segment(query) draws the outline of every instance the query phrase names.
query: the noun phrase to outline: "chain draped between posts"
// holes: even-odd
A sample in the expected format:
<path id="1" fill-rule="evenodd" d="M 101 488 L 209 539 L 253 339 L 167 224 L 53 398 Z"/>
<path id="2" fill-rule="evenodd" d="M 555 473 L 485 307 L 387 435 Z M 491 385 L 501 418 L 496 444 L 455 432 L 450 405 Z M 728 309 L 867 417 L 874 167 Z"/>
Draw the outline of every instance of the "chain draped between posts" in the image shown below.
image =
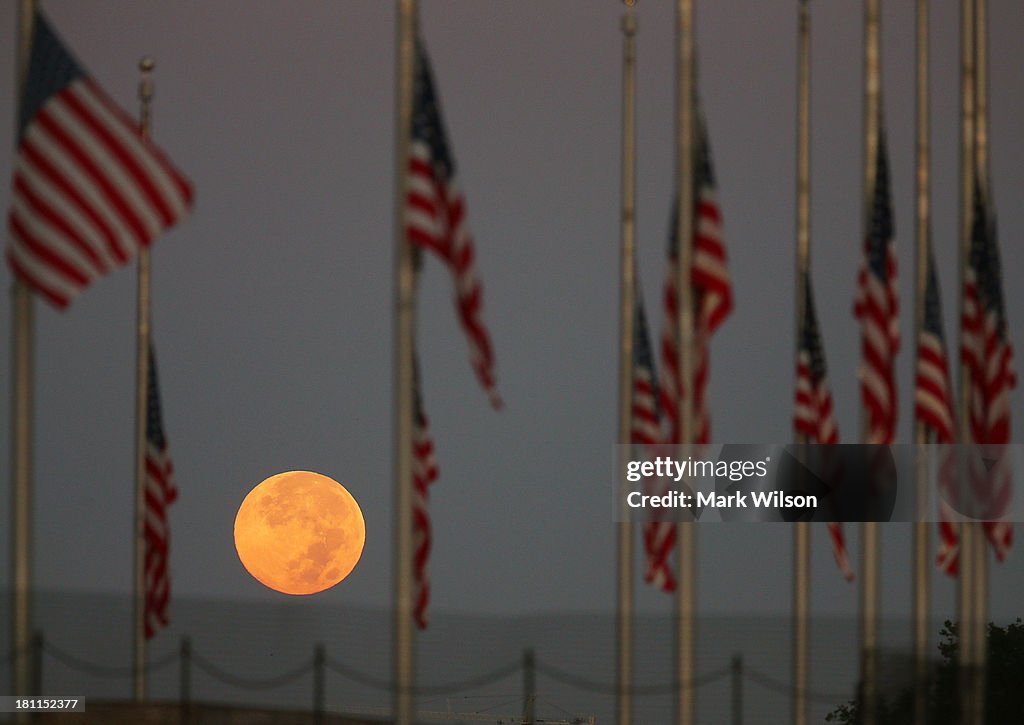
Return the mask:
<path id="1" fill-rule="evenodd" d="M 484 674 L 468 679 L 441 684 L 416 686 L 412 688 L 413 694 L 423 696 L 432 696 L 463 692 L 483 687 L 505 679 L 521 671 L 521 662 L 515 661 Z M 326 667 L 337 674 L 356 683 L 383 691 L 394 691 L 394 685 L 389 681 L 369 675 L 329 657 L 326 661 Z"/>
<path id="2" fill-rule="evenodd" d="M 788 696 L 793 693 L 793 686 L 789 683 L 778 680 L 750 668 L 744 670 L 744 674 L 751 682 L 771 691 Z M 849 694 L 827 693 L 816 693 L 810 690 L 805 690 L 804 695 L 808 700 L 822 704 L 835 705 L 851 699 Z"/>
<path id="3" fill-rule="evenodd" d="M 126 678 L 132 677 L 134 673 L 134 667 L 130 665 L 119 666 L 93 663 L 66 652 L 47 640 L 41 640 L 42 652 L 50 656 L 56 661 L 74 670 L 97 677 Z M 161 670 L 177 662 L 179 657 L 177 652 L 170 652 L 160 657 L 150 660 L 144 665 L 147 673 Z"/>
<path id="4" fill-rule="evenodd" d="M 220 682 L 238 689 L 255 690 L 275 689 L 299 680 L 314 669 L 314 664 L 312 658 L 278 676 L 266 678 L 245 678 L 234 675 L 219 667 L 196 652 L 192 652 L 191 657 L 199 669 Z"/>
<path id="5" fill-rule="evenodd" d="M 618 691 L 614 684 L 601 682 L 578 676 L 547 664 L 539 663 L 535 666 L 539 672 L 556 681 L 574 688 L 594 693 L 613 695 Z M 649 685 L 633 685 L 629 690 L 635 696 L 649 696 L 670 694 L 675 691 L 675 682 L 666 682 Z M 690 684 L 688 689 L 696 689 L 712 683 L 729 675 L 732 667 L 727 666 L 696 677 Z"/>
<path id="6" fill-rule="evenodd" d="M 248 678 L 233 674 L 196 651 L 190 649 L 189 662 L 212 679 L 234 688 L 255 691 L 279 688 L 298 681 L 316 670 L 318 661 L 315 656 L 274 677 Z M 524 670 L 523 661 L 516 660 L 482 674 L 460 680 L 417 686 L 411 689 L 414 696 L 444 696 L 480 689 L 519 674 Z M 66 667 L 91 676 L 105 678 L 132 678 L 132 665 L 110 665 L 88 661 L 64 650 L 38 635 L 32 650 L 38 655 L 46 655 Z M 536 672 L 555 682 L 588 693 L 611 696 L 618 692 L 616 684 L 582 676 L 535 658 L 533 666 Z M 353 683 L 383 692 L 394 692 L 394 685 L 391 680 L 362 671 L 331 657 L 323 657 L 322 667 Z M 741 675 L 752 683 L 770 691 L 789 697 L 793 692 L 791 684 L 745 666 Z M 675 682 L 661 682 L 652 684 L 634 684 L 629 690 L 634 697 L 670 696 L 675 690 Z M 698 689 L 729 677 L 733 666 L 727 665 L 694 677 L 687 689 Z M 176 649 L 146 662 L 146 674 L 163 670 L 182 662 L 181 649 Z M 805 694 L 808 700 L 824 704 L 838 704 L 851 699 L 849 694 L 815 692 L 807 690 Z M 9 666 L 17 653 L 13 649 L 0 659 L 0 666 Z"/>

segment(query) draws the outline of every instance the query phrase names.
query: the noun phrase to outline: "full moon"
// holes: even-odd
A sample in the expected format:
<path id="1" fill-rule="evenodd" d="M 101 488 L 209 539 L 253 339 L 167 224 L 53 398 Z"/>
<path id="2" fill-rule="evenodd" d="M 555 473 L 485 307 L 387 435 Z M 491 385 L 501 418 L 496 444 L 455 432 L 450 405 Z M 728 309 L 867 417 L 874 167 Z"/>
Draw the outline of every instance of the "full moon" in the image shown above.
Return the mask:
<path id="1" fill-rule="evenodd" d="M 276 591 L 296 595 L 314 594 L 334 586 L 349 575 L 359 560 L 365 543 L 365 523 L 358 503 L 342 485 L 327 476 L 307 471 L 292 471 L 271 476 L 252 489 L 242 502 L 235 519 L 234 530 L 235 547 L 243 566 L 256 580 Z"/>

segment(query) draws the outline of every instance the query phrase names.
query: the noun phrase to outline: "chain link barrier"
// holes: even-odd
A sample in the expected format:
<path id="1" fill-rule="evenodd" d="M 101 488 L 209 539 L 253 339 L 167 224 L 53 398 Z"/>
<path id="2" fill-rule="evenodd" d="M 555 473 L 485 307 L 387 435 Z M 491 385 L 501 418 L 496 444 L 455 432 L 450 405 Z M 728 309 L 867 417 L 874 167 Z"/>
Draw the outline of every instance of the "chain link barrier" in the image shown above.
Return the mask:
<path id="1" fill-rule="evenodd" d="M 95 663 L 79 658 L 64 651 L 47 640 L 42 640 L 42 646 L 43 652 L 62 664 L 70 668 L 93 676 L 127 678 L 132 677 L 134 670 L 131 666 L 106 665 Z M 178 662 L 178 652 L 172 651 L 160 657 L 146 662 L 144 668 L 147 673 L 155 672 Z"/>
<path id="2" fill-rule="evenodd" d="M 311 659 L 280 675 L 267 678 L 245 678 L 234 675 L 219 667 L 199 654 L 193 651 L 191 655 L 191 660 L 197 667 L 208 675 L 224 684 L 244 690 L 256 690 L 275 689 L 291 683 L 303 677 L 314 670 L 314 661 Z"/>
<path id="3" fill-rule="evenodd" d="M 565 685 L 578 689 L 599 694 L 614 695 L 619 692 L 618 686 L 613 683 L 604 683 L 578 676 L 550 665 L 537 662 L 536 667 L 537 671 Z M 676 691 L 676 684 L 671 682 L 648 685 L 634 685 L 628 690 L 635 696 L 652 696 L 670 694 Z M 731 672 L 731 668 L 727 666 L 699 676 L 686 686 L 688 690 L 699 688 L 728 676 Z"/>
<path id="4" fill-rule="evenodd" d="M 412 690 L 413 694 L 421 696 L 433 696 L 457 693 L 475 689 L 500 681 L 521 670 L 522 666 L 520 662 L 513 662 L 485 674 L 468 679 L 440 684 L 414 686 Z M 395 689 L 390 680 L 386 680 L 363 673 L 332 658 L 327 658 L 326 663 L 327 668 L 347 679 L 383 691 L 395 692 Z"/>
<path id="5" fill-rule="evenodd" d="M 794 691 L 792 685 L 775 679 L 754 669 L 744 668 L 743 675 L 755 684 L 771 691 L 791 697 Z M 809 700 L 820 704 L 835 705 L 849 701 L 853 697 L 849 694 L 817 693 L 807 689 L 804 696 Z"/>
<path id="6" fill-rule="evenodd" d="M 193 650 L 190 661 L 204 673 L 228 686 L 251 691 L 279 688 L 298 680 L 315 670 L 315 662 L 312 658 L 279 675 L 266 678 L 247 678 L 235 675 L 218 666 Z M 419 696 L 442 696 L 475 690 L 500 681 L 522 671 L 522 662 L 515 661 L 478 676 L 444 683 L 413 686 L 413 694 Z M 133 667 L 94 663 L 70 654 L 44 638 L 41 651 L 66 667 L 97 677 L 130 678 L 133 674 Z M 544 662 L 536 661 L 535 668 L 537 672 L 561 684 L 583 691 L 605 695 L 615 695 L 619 690 L 617 685 L 583 677 Z M 323 662 L 326 669 L 352 682 L 383 692 L 395 692 L 391 680 L 371 675 L 328 656 Z M 767 690 L 789 697 L 793 694 L 792 685 L 745 665 L 742 677 Z M 671 694 L 676 691 L 676 683 L 665 682 L 645 685 L 634 685 L 629 689 L 634 696 L 654 696 Z M 732 671 L 730 665 L 697 676 L 686 689 L 700 688 L 728 677 Z M 157 672 L 180 662 L 180 651 L 173 650 L 144 664 L 146 673 Z M 822 704 L 836 704 L 850 700 L 850 694 L 816 692 L 808 690 L 805 694 L 810 701 Z M 0 661 L 3 666 L 11 665 L 18 652 L 13 648 Z"/>

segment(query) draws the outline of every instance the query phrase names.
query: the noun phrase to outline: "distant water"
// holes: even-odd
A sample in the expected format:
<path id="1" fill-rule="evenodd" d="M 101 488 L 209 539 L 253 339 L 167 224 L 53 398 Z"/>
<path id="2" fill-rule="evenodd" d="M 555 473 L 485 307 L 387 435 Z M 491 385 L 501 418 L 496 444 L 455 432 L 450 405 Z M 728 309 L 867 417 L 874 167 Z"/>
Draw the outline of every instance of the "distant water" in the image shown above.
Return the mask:
<path id="1" fill-rule="evenodd" d="M 192 670 L 192 697 L 196 700 L 308 709 L 312 700 L 312 675 L 307 672 L 294 681 L 272 688 L 255 681 L 273 678 L 311 661 L 315 642 L 324 643 L 328 658 L 351 670 L 364 682 L 357 682 L 331 669 L 326 675 L 327 708 L 339 711 L 386 712 L 391 695 L 373 686 L 390 678 L 390 615 L 387 611 L 331 606 L 300 599 L 269 603 L 177 598 L 173 607 L 173 624 L 150 644 L 153 661 L 177 651 L 182 634 L 190 635 L 194 651 L 208 663 L 243 682 L 226 684 L 194 664 Z M 611 615 L 556 613 L 509 617 L 436 614 L 429 629 L 418 636 L 418 684 L 426 687 L 467 680 L 521 661 L 524 648 L 534 648 L 537 661 L 537 715 L 554 718 L 593 714 L 599 723 L 613 722 L 614 624 Z M 704 617 L 698 623 L 697 674 L 726 673 L 697 689 L 698 723 L 730 723 L 731 678 L 726 672 L 734 655 L 740 653 L 748 676 L 742 679 L 744 725 L 774 724 L 784 721 L 790 713 L 788 693 L 777 688 L 790 680 L 791 628 L 788 617 Z M 62 653 L 121 672 L 85 672 L 48 654 L 44 660 L 44 693 L 115 699 L 130 697 L 130 599 L 121 596 L 46 592 L 36 594 L 35 623 Z M 813 622 L 811 662 L 812 722 L 823 722 L 826 713 L 853 695 L 858 671 L 856 620 L 819 617 Z M 465 712 L 483 710 L 499 715 L 519 715 L 522 708 L 523 677 L 518 668 L 500 680 L 468 691 L 421 696 L 416 704 L 420 710 Z M 641 616 L 636 623 L 636 685 L 651 689 L 671 678 L 672 622 L 667 616 Z M 884 683 L 899 684 L 911 632 L 907 621 L 884 621 L 882 628 Z M 671 722 L 672 694 L 658 693 L 635 698 L 636 722 L 646 724 Z M 150 675 L 150 694 L 156 700 L 177 700 L 180 668 L 175 660 Z M 10 689 L 8 597 L 0 602 L 4 625 L 0 640 L 0 693 Z"/>

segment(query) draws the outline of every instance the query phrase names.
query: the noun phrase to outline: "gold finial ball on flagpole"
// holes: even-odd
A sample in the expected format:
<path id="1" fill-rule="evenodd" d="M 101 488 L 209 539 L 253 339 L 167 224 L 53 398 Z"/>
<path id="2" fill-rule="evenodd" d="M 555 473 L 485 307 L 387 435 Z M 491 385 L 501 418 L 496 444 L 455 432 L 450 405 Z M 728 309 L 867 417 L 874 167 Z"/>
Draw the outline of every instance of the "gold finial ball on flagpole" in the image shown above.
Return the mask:
<path id="1" fill-rule="evenodd" d="M 141 76 L 140 85 L 140 95 L 144 100 L 148 100 L 152 95 L 153 91 L 152 86 L 152 77 L 155 66 L 155 60 L 150 56 L 144 56 L 139 62 L 139 68 Z"/>
<path id="2" fill-rule="evenodd" d="M 157 61 L 153 59 L 153 55 L 144 55 L 138 62 L 138 71 L 142 74 L 142 78 L 139 82 L 138 87 L 138 96 L 144 103 L 153 98 L 153 71 L 157 66 Z"/>
<path id="3" fill-rule="evenodd" d="M 139 60 L 139 68 L 141 75 L 138 90 L 138 94 L 141 105 L 139 127 L 142 134 L 148 137 L 150 124 L 150 106 L 154 95 L 153 80 L 153 71 L 155 67 L 155 60 L 150 56 L 145 56 Z"/>
<path id="4" fill-rule="evenodd" d="M 626 6 L 627 10 L 622 19 L 622 31 L 627 36 L 633 36 L 636 32 L 636 18 L 633 9 L 636 3 L 636 0 L 623 0 L 623 4 Z"/>

